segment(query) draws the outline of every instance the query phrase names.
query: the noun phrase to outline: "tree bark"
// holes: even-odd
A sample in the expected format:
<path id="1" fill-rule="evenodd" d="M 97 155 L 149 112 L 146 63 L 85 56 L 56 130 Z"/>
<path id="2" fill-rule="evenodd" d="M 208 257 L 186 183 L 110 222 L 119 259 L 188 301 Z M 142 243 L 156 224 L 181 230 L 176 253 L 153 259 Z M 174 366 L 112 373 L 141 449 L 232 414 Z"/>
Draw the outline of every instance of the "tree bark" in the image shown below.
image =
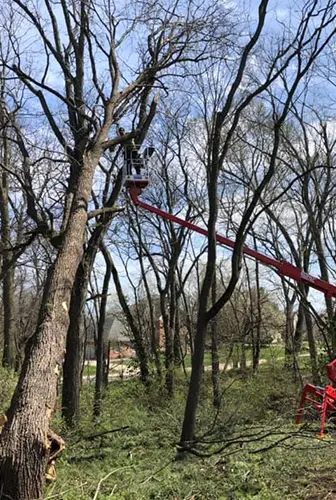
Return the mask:
<path id="1" fill-rule="evenodd" d="M 302 343 L 302 339 L 304 330 L 305 322 L 305 316 L 304 307 L 302 301 L 300 301 L 300 302 L 297 315 L 297 320 L 294 332 L 293 341 L 293 348 L 294 354 L 298 354 L 300 352 Z"/>
<path id="2" fill-rule="evenodd" d="M 105 358 L 104 362 L 103 381 L 103 385 L 105 389 L 108 385 L 108 379 L 110 368 L 110 357 L 111 345 L 111 341 L 108 341 L 105 347 Z"/>
<path id="3" fill-rule="evenodd" d="M 195 432 L 196 414 L 203 370 L 205 341 L 207 325 L 230 298 L 239 279 L 242 257 L 242 249 L 245 238 L 244 233 L 257 202 L 264 188 L 272 177 L 274 171 L 276 154 L 278 149 L 280 127 L 285 114 L 280 117 L 275 128 L 275 138 L 269 168 L 262 181 L 258 187 L 249 206 L 245 211 L 237 234 L 236 243 L 232 257 L 232 273 L 230 281 L 224 293 L 211 309 L 207 312 L 207 303 L 215 272 L 216 260 L 216 224 L 218 212 L 218 203 L 217 194 L 219 170 L 224 161 L 230 145 L 232 137 L 239 121 L 240 113 L 236 113 L 235 119 L 226 135 L 224 145 L 221 144 L 223 124 L 229 113 L 242 79 L 250 52 L 258 40 L 263 28 L 268 0 L 261 0 L 259 7 L 259 18 L 256 30 L 244 48 L 238 69 L 222 110 L 214 114 L 209 151 L 209 162 L 207 176 L 208 197 L 209 205 L 208 230 L 208 252 L 205 277 L 202 285 L 199 302 L 196 332 L 194 343 L 194 353 L 192 361 L 192 369 L 181 435 L 181 443 L 182 449 L 191 445 L 195 438 Z"/>
<path id="4" fill-rule="evenodd" d="M 182 363 L 183 365 L 184 357 L 183 348 L 181 340 L 180 330 L 181 328 L 180 321 L 179 306 L 178 299 L 178 295 L 176 292 L 176 308 L 175 315 L 174 338 L 174 362 L 175 366 L 181 366 Z"/>
<path id="5" fill-rule="evenodd" d="M 253 373 L 256 373 L 258 371 L 260 358 L 261 344 L 261 325 L 262 321 L 261 298 L 260 290 L 259 267 L 259 263 L 256 259 L 255 265 L 256 277 L 256 289 L 257 311 L 257 317 L 255 327 L 252 324 L 252 365 Z M 257 250 L 257 246 L 255 236 L 253 235 L 255 249 Z M 253 305 L 251 302 L 251 308 Z"/>
<path id="6" fill-rule="evenodd" d="M 192 367 L 187 399 L 182 428 L 181 439 L 181 444 L 182 448 L 189 447 L 193 442 L 195 438 L 196 413 L 198 404 L 201 382 L 203 373 L 205 341 L 207 328 L 209 321 L 207 317 L 207 304 L 214 277 L 216 262 L 216 223 L 218 210 L 217 189 L 218 172 L 219 168 L 218 164 L 212 166 L 212 178 L 208 184 L 209 211 L 208 226 L 208 253 L 206 271 L 200 294 L 199 301 L 196 332 L 194 342 L 194 350 L 192 360 Z M 215 138 L 215 147 L 219 148 L 220 127 Z M 214 158 L 218 158 L 217 154 Z"/>
<path id="7" fill-rule="evenodd" d="M 3 496 L 16 500 L 34 500 L 42 498 L 45 469 L 49 453 L 47 436 L 53 410 L 55 406 L 57 394 L 57 384 L 64 353 L 64 343 L 69 321 L 69 307 L 71 294 L 76 272 L 82 256 L 84 235 L 87 219 L 87 207 L 91 192 L 93 174 L 99 155 L 94 150 L 86 154 L 77 183 L 77 188 L 72 206 L 63 244 L 50 270 L 42 301 L 37 329 L 28 344 L 21 374 L 7 414 L 8 420 L 4 427 L 0 436 L 0 490 Z"/>
<path id="8" fill-rule="evenodd" d="M 63 368 L 62 412 L 64 418 L 67 425 L 72 426 L 78 424 L 80 419 L 80 394 L 82 370 L 84 356 L 85 332 L 83 315 L 86 302 L 88 284 L 98 248 L 114 216 L 113 212 L 108 212 L 98 218 L 99 222 L 90 237 L 86 247 L 80 264 L 77 271 L 71 299 L 70 312 L 70 322 L 67 334 L 65 362 Z M 109 208 L 113 206 L 116 201 L 122 186 L 122 172 L 120 171 L 109 199 L 106 201 L 105 206 Z"/>
<path id="9" fill-rule="evenodd" d="M 89 273 L 86 268 L 84 258 L 82 261 L 78 267 L 72 292 L 71 297 L 69 316 L 70 321 L 66 339 L 66 350 L 63 368 L 62 401 L 62 415 L 67 425 L 71 427 L 77 425 L 80 420 L 80 400 L 81 380 L 84 357 L 85 334 L 83 313 L 86 301 Z"/>
<path id="10" fill-rule="evenodd" d="M 167 306 L 166 302 L 165 291 L 161 291 L 160 296 L 160 307 L 162 314 L 163 325 L 164 329 L 165 341 L 165 369 L 166 367 L 165 382 L 166 388 L 169 395 L 172 395 L 174 390 L 174 329 L 170 329 L 170 317 L 167 312 Z"/>
<path id="11" fill-rule="evenodd" d="M 104 329 L 106 314 L 107 299 L 110 281 L 112 273 L 111 264 L 106 251 L 106 248 L 102 244 L 101 249 L 105 260 L 106 268 L 102 291 L 102 296 L 100 305 L 98 326 L 97 335 L 97 346 L 96 350 L 97 354 L 96 357 L 97 361 L 96 370 L 95 390 L 94 403 L 94 410 L 93 412 L 95 417 L 99 417 L 101 413 L 102 398 L 104 381 Z"/>
<path id="12" fill-rule="evenodd" d="M 213 394 L 213 405 L 215 408 L 219 408 L 221 399 L 220 394 L 220 376 L 219 359 L 218 336 L 218 325 L 217 316 L 211 320 L 211 350 L 212 370 L 211 374 L 212 378 Z M 217 292 L 217 285 L 215 277 L 212 286 L 212 305 L 216 304 Z"/>
<path id="13" fill-rule="evenodd" d="M 147 297 L 149 311 L 150 321 L 150 329 L 151 327 L 150 337 L 151 355 L 154 356 L 154 360 L 157 374 L 160 379 L 162 375 L 161 361 L 160 356 L 159 335 L 157 335 L 157 331 L 155 317 L 155 307 L 153 303 L 152 297 L 145 270 L 144 261 L 144 254 L 142 245 L 140 243 L 139 248 L 139 261 L 141 270 L 142 278 L 144 285 Z"/>
<path id="14" fill-rule="evenodd" d="M 308 302 L 305 297 L 305 316 L 307 332 L 308 345 L 309 345 L 310 358 L 312 374 L 313 382 L 317 385 L 321 385 L 321 377 L 317 357 L 317 353 L 316 346 L 313 329 L 313 324 L 311 314 L 308 308 Z"/>
<path id="15" fill-rule="evenodd" d="M 293 326 L 293 317 L 294 315 L 293 304 L 286 295 L 286 309 L 285 316 L 286 314 L 285 333 L 285 367 L 289 369 L 292 365 L 294 349 L 293 348 L 293 339 L 294 335 Z"/>
<path id="16" fill-rule="evenodd" d="M 149 377 L 149 371 L 148 358 L 143 339 L 141 333 L 134 320 L 133 316 L 129 307 L 125 296 L 123 292 L 118 273 L 117 269 L 116 269 L 110 254 L 107 250 L 106 256 L 109 260 L 111 267 L 112 275 L 116 290 L 118 295 L 119 301 L 126 318 L 131 331 L 134 337 L 135 346 L 137 355 L 139 361 L 140 373 L 140 377 L 143 382 L 147 384 Z"/>
<path id="17" fill-rule="evenodd" d="M 3 280 L 3 310 L 4 320 L 3 324 L 4 328 L 4 338 L 3 357 L 2 362 L 3 366 L 13 369 L 15 368 L 16 354 L 15 331 L 15 318 L 14 314 L 15 309 L 14 300 L 14 269 L 12 266 L 6 274 Z"/>
<path id="18" fill-rule="evenodd" d="M 240 345 L 241 345 L 240 362 L 240 372 L 245 378 L 247 369 L 246 359 L 246 355 L 245 338 L 245 334 L 244 336 Z"/>
<path id="19" fill-rule="evenodd" d="M 5 272 L 2 285 L 3 297 L 3 312 L 4 318 L 3 322 L 4 340 L 2 365 L 14 369 L 15 367 L 16 350 L 14 325 L 15 327 L 14 314 L 14 293 L 15 289 L 14 284 L 15 268 L 10 264 L 13 256 L 10 250 L 11 242 L 11 226 L 9 208 L 9 195 L 8 191 L 9 187 L 8 182 L 9 181 L 7 172 L 4 169 L 1 174 L 0 185 L 0 204 L 1 226 L 2 268 Z M 2 151 L 2 161 L 4 166 L 9 167 L 10 158 L 9 143 L 6 134 L 8 129 L 4 128 L 1 147 Z"/>

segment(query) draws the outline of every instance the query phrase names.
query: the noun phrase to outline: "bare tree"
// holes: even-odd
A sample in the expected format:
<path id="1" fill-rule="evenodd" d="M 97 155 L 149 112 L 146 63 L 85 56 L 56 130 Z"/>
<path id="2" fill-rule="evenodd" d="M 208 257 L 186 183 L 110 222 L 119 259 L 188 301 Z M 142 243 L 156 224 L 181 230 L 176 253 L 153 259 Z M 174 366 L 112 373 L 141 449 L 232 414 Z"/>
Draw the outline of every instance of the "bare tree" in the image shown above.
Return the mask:
<path id="1" fill-rule="evenodd" d="M 10 178 L 8 172 L 11 165 L 11 144 L 7 136 L 8 132 L 6 124 L 6 114 L 3 109 L 5 97 L 4 92 L 4 80 L 1 78 L 2 87 L 0 93 L 1 108 L 0 113 L 1 118 L 0 125 L 0 132 L 1 136 L 0 141 L 0 160 L 1 166 L 0 193 L 1 239 L 2 269 L 6 270 L 2 283 L 3 303 L 3 315 L 4 319 L 3 326 L 4 337 L 3 358 L 3 365 L 13 369 L 15 365 L 16 349 L 14 326 L 14 317 L 15 313 L 14 306 L 14 286 L 15 270 L 13 265 L 10 265 L 13 257 L 12 253 L 10 249 L 13 246 L 12 241 L 12 227 L 10 213 L 10 186 L 9 188 Z"/>
<path id="2" fill-rule="evenodd" d="M 207 324 L 230 299 L 239 278 L 242 259 L 242 250 L 246 235 L 254 220 L 254 212 L 263 193 L 275 173 L 281 138 L 281 131 L 289 112 L 294 96 L 316 60 L 336 33 L 333 27 L 335 15 L 333 2 L 328 2 L 322 9 L 321 22 L 317 27 L 314 23 L 316 13 L 321 12 L 319 2 L 307 3 L 303 6 L 301 18 L 290 42 L 283 38 L 280 50 L 272 56 L 263 81 L 256 84 L 250 89 L 239 94 L 238 90 L 242 83 L 243 77 L 247 77 L 247 64 L 260 38 L 265 23 L 268 1 L 260 1 L 258 20 L 253 34 L 242 50 L 241 56 L 225 101 L 221 108 L 215 109 L 209 126 L 209 138 L 207 174 L 208 186 L 208 257 L 205 277 L 202 287 L 199 306 L 191 376 L 180 442 L 182 450 L 191 446 L 195 439 L 196 414 L 203 368 L 205 336 Z M 255 98 L 268 89 L 275 93 L 273 83 L 279 78 L 285 82 L 285 93 L 280 100 L 274 95 L 273 104 L 272 122 L 273 139 L 268 161 L 259 177 L 258 186 L 249 200 L 242 216 L 236 235 L 236 243 L 232 257 L 232 269 L 231 278 L 225 292 L 209 310 L 207 305 L 216 267 L 216 224 L 218 212 L 218 203 L 217 196 L 219 172 L 226 158 L 243 112 Z M 291 78 L 286 78 L 286 72 L 290 64 L 296 68 Z M 245 81 L 244 88 L 248 88 Z"/>
<path id="3" fill-rule="evenodd" d="M 296 171 L 301 173 L 299 181 L 301 202 L 307 216 L 307 221 L 311 235 L 313 248 L 317 257 L 321 278 L 328 283 L 330 279 L 330 271 L 328 263 L 329 252 L 328 245 L 324 245 L 329 239 L 327 221 L 333 217 L 332 201 L 336 188 L 336 177 L 334 173 L 333 157 L 336 143 L 335 139 L 327 121 L 323 120 L 319 112 L 312 110 L 312 106 L 303 102 L 300 109 L 296 106 L 293 113 L 299 128 L 299 132 L 295 134 L 292 141 L 289 133 L 286 137 L 286 144 L 293 160 L 297 167 Z M 328 324 L 328 330 L 334 358 L 336 346 L 335 311 L 330 297 L 325 296 L 325 301 Z"/>
<path id="4" fill-rule="evenodd" d="M 157 100 L 151 98 L 153 88 L 160 85 L 161 79 L 176 62 L 197 60 L 206 56 L 206 44 L 196 50 L 199 41 L 203 38 L 211 9 L 204 7 L 199 18 L 197 9 L 191 1 L 182 21 L 175 19 L 181 12 L 179 3 L 175 3 L 160 16 L 156 15 L 159 7 L 145 2 L 130 3 L 128 15 L 124 17 L 124 6 L 119 11 L 116 5 L 80 1 L 71 4 L 62 0 L 56 17 L 52 2 L 45 0 L 43 12 L 35 2 L 14 1 L 8 7 L 9 16 L 13 16 L 15 11 L 34 33 L 39 60 L 38 72 L 29 62 L 24 39 L 18 39 L 12 31 L 7 32 L 15 57 L 6 66 L 24 85 L 27 91 L 40 106 L 48 131 L 58 142 L 58 156 L 69 166 L 61 213 L 62 222 L 59 227 L 53 226 L 53 214 L 44 212 L 42 207 L 36 203 L 33 184 L 30 188 L 30 211 L 40 233 L 50 239 L 56 250 L 56 257 L 49 270 L 41 306 L 37 328 L 27 347 L 21 375 L 7 415 L 8 420 L 0 435 L 0 489 L 2 494 L 14 499 L 41 498 L 45 467 L 49 452 L 47 435 L 57 393 L 57 382 L 64 354 L 64 342 L 69 323 L 70 296 L 82 255 L 94 174 L 99 161 L 108 149 L 132 138 L 136 138 L 147 130 L 155 111 Z M 138 66 L 132 69 L 121 65 L 120 46 L 137 28 L 143 34 L 147 28 L 147 43 L 138 59 Z M 110 127 L 125 114 L 132 110 L 136 127 L 123 138 L 110 138 Z M 62 74 L 62 85 L 59 78 L 55 79 L 55 71 Z M 25 154 L 26 162 L 32 161 L 29 154 Z M 5 19 L 3 29 L 9 29 Z M 22 135 L 22 150 L 25 139 Z"/>

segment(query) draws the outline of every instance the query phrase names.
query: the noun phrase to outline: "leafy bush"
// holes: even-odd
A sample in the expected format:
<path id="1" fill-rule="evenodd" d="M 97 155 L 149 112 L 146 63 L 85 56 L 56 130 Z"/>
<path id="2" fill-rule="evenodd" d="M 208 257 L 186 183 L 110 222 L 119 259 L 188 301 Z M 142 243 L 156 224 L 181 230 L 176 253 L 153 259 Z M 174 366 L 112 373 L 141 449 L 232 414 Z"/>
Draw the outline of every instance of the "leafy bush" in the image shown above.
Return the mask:
<path id="1" fill-rule="evenodd" d="M 0 413 L 5 413 L 8 407 L 17 382 L 17 375 L 11 371 L 5 368 L 0 367 L 0 388 L 1 386 L 0 395 Z"/>

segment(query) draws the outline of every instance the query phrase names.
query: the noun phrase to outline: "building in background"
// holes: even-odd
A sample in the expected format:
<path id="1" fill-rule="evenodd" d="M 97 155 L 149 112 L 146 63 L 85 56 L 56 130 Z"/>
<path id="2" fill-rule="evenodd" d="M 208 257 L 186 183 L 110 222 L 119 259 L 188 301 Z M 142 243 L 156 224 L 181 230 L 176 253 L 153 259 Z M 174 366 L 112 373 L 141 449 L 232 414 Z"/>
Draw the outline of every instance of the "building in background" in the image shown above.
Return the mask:
<path id="1" fill-rule="evenodd" d="M 132 341 L 130 337 L 126 335 L 126 330 L 122 322 L 114 315 L 107 315 L 106 318 L 104 328 L 104 346 L 105 352 L 108 351 L 110 359 L 129 358 L 135 357 L 135 351 L 132 346 Z M 96 333 L 92 324 L 88 328 L 85 357 L 86 360 L 92 360 L 96 359 L 95 338 Z"/>

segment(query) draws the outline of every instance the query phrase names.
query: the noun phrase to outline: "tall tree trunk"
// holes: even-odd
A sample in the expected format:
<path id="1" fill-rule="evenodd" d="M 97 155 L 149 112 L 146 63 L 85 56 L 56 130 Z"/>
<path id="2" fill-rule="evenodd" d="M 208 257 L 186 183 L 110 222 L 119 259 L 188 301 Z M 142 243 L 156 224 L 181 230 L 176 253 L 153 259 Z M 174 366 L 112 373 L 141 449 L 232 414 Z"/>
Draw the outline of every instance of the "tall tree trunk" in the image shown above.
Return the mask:
<path id="1" fill-rule="evenodd" d="M 111 223 L 114 216 L 113 212 L 108 212 L 99 218 L 98 223 L 90 237 L 82 257 L 82 259 L 77 271 L 71 299 L 70 312 L 70 322 L 67 334 L 66 343 L 66 352 L 63 370 L 62 413 L 64 419 L 68 426 L 72 426 L 78 424 L 80 419 L 80 392 L 85 340 L 84 311 L 86 302 L 88 286 L 97 251 L 106 232 Z M 111 194 L 105 204 L 107 208 L 112 208 L 122 188 L 122 173 L 120 170 Z"/>
<path id="2" fill-rule="evenodd" d="M 312 319 L 311 314 L 308 307 L 308 302 L 306 298 L 304 298 L 305 304 L 305 317 L 307 332 L 308 343 L 309 347 L 311 367 L 312 373 L 313 382 L 318 385 L 322 384 L 321 383 L 321 377 L 318 364 L 316 345 L 314 336 L 313 327 L 313 323 Z"/>
<path id="3" fill-rule="evenodd" d="M 244 336 L 240 345 L 241 345 L 240 360 L 240 371 L 243 376 L 246 376 L 247 367 L 246 358 L 245 335 L 244 334 Z"/>
<path id="4" fill-rule="evenodd" d="M 149 380 L 149 366 L 147 353 L 145 347 L 144 340 L 141 335 L 141 333 L 134 320 L 133 316 L 129 307 L 125 296 L 123 292 L 118 273 L 116 268 L 111 257 L 110 253 L 106 248 L 106 256 L 108 257 L 111 267 L 112 275 L 115 286 L 118 296 L 120 304 L 134 338 L 135 346 L 140 368 L 140 377 L 143 382 L 147 384 Z"/>
<path id="5" fill-rule="evenodd" d="M 286 316 L 285 325 L 285 367 L 289 369 L 292 365 L 293 355 L 293 338 L 294 334 L 293 327 L 293 317 L 294 313 L 293 308 L 293 303 L 286 296 L 286 307 L 285 318 Z"/>
<path id="6" fill-rule="evenodd" d="M 259 263 L 256 259 L 255 265 L 256 277 L 256 287 L 257 297 L 256 295 L 257 303 L 257 316 L 255 324 L 255 329 L 253 323 L 252 326 L 251 332 L 252 336 L 252 369 L 254 374 L 258 371 L 260 358 L 261 346 L 261 326 L 262 320 L 261 299 L 260 290 L 259 267 Z M 254 235 L 254 247 L 257 251 L 257 245 L 256 240 Z"/>
<path id="7" fill-rule="evenodd" d="M 96 376 L 95 385 L 94 408 L 94 416 L 99 417 L 101 413 L 102 395 L 102 391 L 104 383 L 104 329 L 106 314 L 107 299 L 112 270 L 110 261 L 108 257 L 106 247 L 101 244 L 101 250 L 103 254 L 106 266 L 105 276 L 104 278 L 102 290 L 102 296 L 100 305 L 97 338 L 97 350 L 96 348 L 97 355 Z"/>
<path id="8" fill-rule="evenodd" d="M 302 339 L 304 331 L 305 323 L 305 310 L 302 301 L 300 301 L 299 307 L 298 309 L 297 320 L 294 332 L 293 341 L 293 349 L 295 354 L 298 354 L 300 352 L 302 343 Z"/>
<path id="9" fill-rule="evenodd" d="M 166 387 L 169 395 L 172 396 L 174 391 L 174 360 L 175 356 L 174 347 L 175 343 L 174 339 L 175 335 L 176 305 L 176 297 L 175 276 L 176 275 L 172 274 L 172 280 L 170 284 L 169 316 L 167 328 L 167 332 L 165 338 L 165 350 L 166 372 Z"/>
<path id="10" fill-rule="evenodd" d="M 9 250 L 11 245 L 11 228 L 9 208 L 8 181 L 8 174 L 4 169 L 1 174 L 0 185 L 0 204 L 1 226 L 2 269 L 7 270 L 2 283 L 3 299 L 3 320 L 4 342 L 2 364 L 10 368 L 15 368 L 16 348 L 15 340 L 14 301 L 14 267 L 10 265 L 13 253 Z M 10 159 L 9 142 L 6 136 L 7 132 L 6 126 L 3 131 L 1 148 L 2 164 L 9 168 Z"/>
<path id="11" fill-rule="evenodd" d="M 143 251 L 142 245 L 140 243 L 139 255 L 139 259 L 141 270 L 143 283 L 144 283 L 148 303 L 150 319 L 150 326 L 151 330 L 150 337 L 151 355 L 154 356 L 154 360 L 157 374 L 160 379 L 162 375 L 162 373 L 160 354 L 159 338 L 157 335 L 157 330 L 155 318 L 155 308 L 153 303 L 152 296 L 148 282 L 144 264 Z"/>
<path id="12" fill-rule="evenodd" d="M 195 439 L 196 415 L 200 392 L 204 363 L 204 353 L 207 328 L 209 321 L 207 310 L 208 300 L 214 278 L 216 266 L 216 225 L 218 210 L 217 187 L 218 183 L 220 135 L 221 129 L 221 116 L 218 112 L 215 119 L 215 130 L 213 139 L 212 150 L 213 159 L 208 177 L 208 194 L 209 206 L 208 229 L 208 252 L 205 276 L 201 288 L 198 308 L 196 332 L 194 342 L 194 350 L 192 360 L 191 375 L 189 385 L 180 441 L 182 448 L 190 446 Z"/>
<path id="13" fill-rule="evenodd" d="M 15 368 L 16 356 L 15 329 L 15 314 L 14 312 L 15 308 L 14 293 L 15 289 L 14 282 L 14 267 L 11 267 L 4 276 L 2 290 L 3 288 L 3 315 L 4 341 L 2 365 L 13 369 Z M 7 258 L 11 258 L 9 253 L 3 258 L 3 264 L 7 266 Z"/>
<path id="14" fill-rule="evenodd" d="M 87 207 L 91 192 L 93 172 L 98 160 L 98 154 L 89 151 L 82 166 L 73 203 L 71 209 L 63 244 L 50 271 L 45 288 L 40 311 L 37 329 L 28 344 L 20 377 L 7 414 L 8 420 L 4 427 L 0 436 L 0 490 L 4 498 L 32 500 L 41 499 L 46 465 L 49 453 L 49 447 L 47 435 L 57 395 L 57 384 L 64 353 L 65 338 L 69 322 L 69 304 L 76 273 L 83 251 L 84 234 L 87 220 Z"/>
<path id="15" fill-rule="evenodd" d="M 186 407 L 181 438 L 181 445 L 188 447 L 195 440 L 195 433 L 196 413 L 198 402 L 200 389 L 200 385 L 203 373 L 205 337 L 205 333 L 207 325 L 204 315 L 198 319 L 197 329 L 195 337 L 193 358 L 192 359 L 192 368 L 190 380 Z"/>
<path id="16" fill-rule="evenodd" d="M 181 366 L 179 365 L 184 364 L 184 356 L 182 344 L 181 340 L 180 329 L 181 329 L 180 322 L 179 305 L 177 301 L 176 308 L 175 316 L 174 339 L 174 364 L 177 366 Z M 176 292 L 176 300 L 178 301 L 177 295 L 178 295 Z"/>
<path id="17" fill-rule="evenodd" d="M 87 290 L 89 275 L 87 268 L 83 264 L 84 260 L 83 258 L 77 270 L 71 297 L 69 316 L 70 321 L 66 339 L 66 352 L 63 367 L 62 402 L 62 415 L 65 421 L 68 426 L 74 426 L 78 424 L 80 420 L 80 397 L 82 370 L 84 358 L 85 332 L 83 312 L 86 302 Z"/>
<path id="18" fill-rule="evenodd" d="M 187 345 L 189 340 L 189 343 L 191 356 L 192 358 L 193 352 L 193 324 L 190 312 L 186 294 L 182 287 L 181 291 L 181 295 L 183 300 L 186 318 L 186 325 L 188 333 L 188 341 L 185 341 Z"/>
<path id="19" fill-rule="evenodd" d="M 105 389 L 108 385 L 108 379 L 110 367 L 110 357 L 111 345 L 111 341 L 108 341 L 106 345 L 105 346 L 105 357 L 104 364 L 103 379 L 103 383 Z"/>
<path id="20" fill-rule="evenodd" d="M 220 376 L 219 359 L 218 336 L 218 325 L 217 316 L 211 320 L 211 352 L 212 370 L 211 374 L 212 378 L 213 394 L 213 404 L 215 408 L 220 408 Z M 212 305 L 216 304 L 217 289 L 216 276 L 214 279 L 212 286 Z"/>

